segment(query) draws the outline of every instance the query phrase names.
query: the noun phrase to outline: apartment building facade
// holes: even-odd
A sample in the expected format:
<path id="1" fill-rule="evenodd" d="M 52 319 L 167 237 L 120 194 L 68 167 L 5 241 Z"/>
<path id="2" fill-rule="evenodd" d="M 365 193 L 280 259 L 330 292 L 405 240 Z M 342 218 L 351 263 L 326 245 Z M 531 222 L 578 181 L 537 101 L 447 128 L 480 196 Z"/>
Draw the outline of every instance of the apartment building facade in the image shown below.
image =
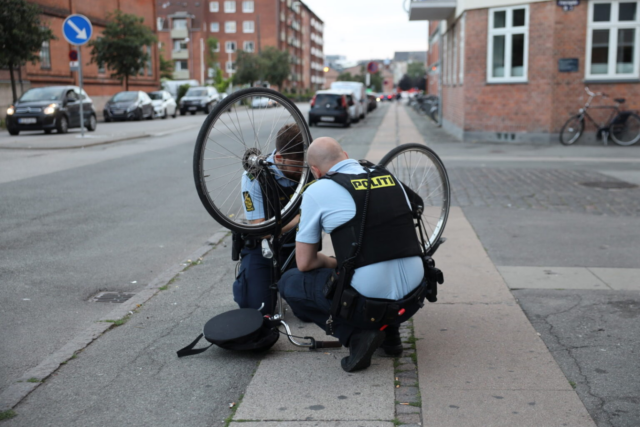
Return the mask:
<path id="1" fill-rule="evenodd" d="M 125 13 L 137 15 L 144 18 L 144 23 L 155 31 L 156 13 L 154 0 L 138 0 L 134 1 L 116 0 L 93 0 L 89 2 L 76 0 L 32 0 L 42 11 L 41 22 L 51 29 L 56 39 L 43 43 L 39 53 L 40 61 L 33 64 L 29 61 L 19 70 L 14 70 L 18 97 L 29 88 L 56 85 L 78 85 L 78 73 L 70 71 L 69 62 L 69 51 L 75 48 L 66 41 L 62 33 L 62 26 L 65 18 L 72 14 L 81 14 L 89 18 L 93 27 L 93 39 L 100 37 L 109 20 L 109 14 L 118 9 Z M 117 79 L 111 78 L 109 70 L 96 64 L 90 64 L 90 47 L 81 47 L 83 56 L 83 88 L 93 100 L 97 111 L 102 111 L 102 105 L 114 94 L 124 89 L 124 84 Z M 145 47 L 152 57 L 139 75 L 129 80 L 129 90 L 155 91 L 160 87 L 157 45 Z M 7 106 L 12 102 L 9 71 L 0 69 L 0 105 Z M 6 109 L 2 108 L 3 115 Z"/>
<path id="2" fill-rule="evenodd" d="M 613 105 L 613 98 L 626 98 L 625 109 L 640 109 L 640 70 L 638 58 L 640 51 L 640 20 L 638 15 L 639 1 L 602 0 L 565 2 L 559 1 L 475 0 L 415 1 L 411 3 L 410 20 L 429 20 L 431 25 L 429 65 L 429 92 L 442 92 L 443 126 L 460 139 L 515 142 L 556 142 L 561 128 L 565 121 L 583 105 L 587 98 L 585 87 L 595 92 L 605 92 L 609 98 L 597 98 L 593 105 Z M 600 115 L 593 110 L 597 120 L 604 121 L 608 112 L 603 109 Z M 595 129 L 587 127 L 587 136 L 594 137 Z"/>
<path id="3" fill-rule="evenodd" d="M 239 50 L 257 54 L 268 45 L 289 53 L 291 73 L 282 89 L 297 90 L 312 89 L 320 84 L 319 79 L 321 75 L 323 59 L 323 23 L 303 2 L 288 0 L 255 0 L 189 1 L 177 2 L 157 0 L 158 9 L 157 26 L 164 53 L 174 64 L 174 79 L 194 79 L 204 83 L 213 78 L 216 68 L 222 69 L 224 77 L 229 78 L 234 74 L 236 55 Z M 207 43 L 210 38 L 218 40 L 211 60 Z"/>

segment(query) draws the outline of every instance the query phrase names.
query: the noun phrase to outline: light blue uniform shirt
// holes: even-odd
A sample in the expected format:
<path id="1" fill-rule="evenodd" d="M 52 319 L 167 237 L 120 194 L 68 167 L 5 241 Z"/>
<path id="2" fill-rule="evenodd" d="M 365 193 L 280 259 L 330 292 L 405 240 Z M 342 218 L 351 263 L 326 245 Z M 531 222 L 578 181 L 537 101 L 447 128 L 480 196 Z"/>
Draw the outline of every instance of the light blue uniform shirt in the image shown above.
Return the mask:
<path id="1" fill-rule="evenodd" d="M 301 207 L 301 216 L 296 241 L 311 244 L 318 243 L 321 239 L 323 230 L 329 234 L 336 228 L 352 219 L 356 212 L 355 202 L 349 192 L 340 185 L 328 179 L 320 179 L 304 191 Z M 424 275 L 422 260 L 418 256 L 391 260 L 373 264 L 356 269 L 350 285 L 365 297 L 397 300 L 408 294 L 420 284 Z M 362 166 L 354 159 L 347 159 L 333 166 L 330 171 L 348 174 L 361 174 L 366 172 Z"/>
<path id="2" fill-rule="evenodd" d="M 247 220 L 252 220 L 265 219 L 264 210 L 263 197 L 260 185 L 257 179 L 251 179 L 246 172 L 242 174 L 241 183 L 241 188 L 244 212 Z M 275 173 L 277 183 L 284 187 L 290 187 L 298 185 L 298 182 L 285 177 L 283 173 L 275 165 L 269 166 Z M 269 162 L 274 162 L 274 151 L 266 160 Z"/>

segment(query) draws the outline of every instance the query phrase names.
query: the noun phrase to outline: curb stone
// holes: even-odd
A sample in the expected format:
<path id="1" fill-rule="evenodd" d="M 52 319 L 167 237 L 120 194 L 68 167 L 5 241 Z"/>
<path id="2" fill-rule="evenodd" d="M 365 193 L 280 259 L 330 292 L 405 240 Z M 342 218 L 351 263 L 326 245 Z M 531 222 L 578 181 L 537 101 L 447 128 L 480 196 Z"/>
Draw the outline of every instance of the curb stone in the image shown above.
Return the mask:
<path id="1" fill-rule="evenodd" d="M 413 326 L 413 319 L 400 325 L 400 335 L 403 341 L 403 356 L 394 359 L 395 398 L 396 402 L 395 409 L 395 415 L 396 425 L 404 427 L 422 426 L 422 410 L 420 390 L 418 382 L 418 378 L 415 348 L 415 340 Z"/>

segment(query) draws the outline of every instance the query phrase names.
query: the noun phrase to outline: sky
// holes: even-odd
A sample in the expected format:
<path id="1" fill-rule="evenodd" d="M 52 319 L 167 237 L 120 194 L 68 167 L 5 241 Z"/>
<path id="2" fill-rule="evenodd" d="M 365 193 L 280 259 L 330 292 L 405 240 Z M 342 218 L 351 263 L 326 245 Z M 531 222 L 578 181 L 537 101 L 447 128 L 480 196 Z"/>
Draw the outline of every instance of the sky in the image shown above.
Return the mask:
<path id="1" fill-rule="evenodd" d="M 324 55 L 345 55 L 348 60 L 377 59 L 393 58 L 395 51 L 426 51 L 428 46 L 427 21 L 409 22 L 407 13 L 403 10 L 403 2 L 408 8 L 409 0 L 303 0 L 325 24 L 324 31 Z"/>

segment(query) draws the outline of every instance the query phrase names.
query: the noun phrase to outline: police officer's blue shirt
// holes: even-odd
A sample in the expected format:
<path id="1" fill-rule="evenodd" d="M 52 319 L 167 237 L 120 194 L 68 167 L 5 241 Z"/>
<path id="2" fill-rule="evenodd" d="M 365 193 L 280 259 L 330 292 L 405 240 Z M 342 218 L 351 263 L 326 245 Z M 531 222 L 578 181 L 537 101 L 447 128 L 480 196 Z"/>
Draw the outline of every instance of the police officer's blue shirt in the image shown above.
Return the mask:
<path id="1" fill-rule="evenodd" d="M 299 227 L 296 238 L 297 242 L 316 244 L 322 239 L 322 230 L 329 234 L 336 228 L 352 219 L 356 212 L 355 202 L 349 192 L 340 185 L 328 179 L 320 179 L 307 188 L 303 194 Z M 424 273 L 421 257 L 407 257 L 373 264 L 356 269 L 351 284 L 359 293 L 366 297 L 396 300 L 402 298 L 414 289 L 421 283 Z M 354 159 L 347 159 L 333 166 L 330 171 L 348 174 L 361 174 L 366 172 L 362 166 Z"/>
<path id="2" fill-rule="evenodd" d="M 245 216 L 247 220 L 253 220 L 264 219 L 265 215 L 264 212 L 263 195 L 258 180 L 251 176 L 246 172 L 242 175 L 241 184 L 241 191 Z M 289 187 L 298 185 L 299 183 L 286 177 L 274 164 L 269 167 L 275 172 L 276 180 L 278 184 L 284 187 Z M 269 162 L 273 162 L 275 151 L 266 159 Z"/>

